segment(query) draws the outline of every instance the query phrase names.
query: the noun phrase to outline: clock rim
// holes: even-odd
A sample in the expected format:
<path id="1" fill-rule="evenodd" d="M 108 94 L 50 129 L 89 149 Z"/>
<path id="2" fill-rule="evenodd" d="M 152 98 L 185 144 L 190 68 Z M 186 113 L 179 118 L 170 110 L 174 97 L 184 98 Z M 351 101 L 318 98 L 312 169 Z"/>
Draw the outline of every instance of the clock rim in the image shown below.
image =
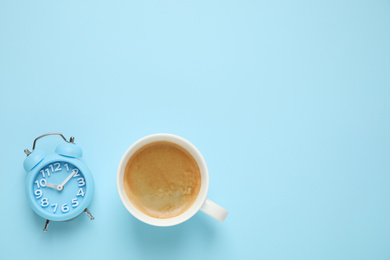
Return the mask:
<path id="1" fill-rule="evenodd" d="M 56 154 L 54 155 L 50 155 L 46 157 L 32 169 L 30 171 L 27 178 L 26 185 L 26 192 L 28 200 L 30 206 L 34 211 L 36 213 L 43 218 L 53 221 L 67 221 L 75 218 L 82 213 L 91 203 L 94 192 L 94 181 L 91 173 L 85 163 L 76 158 L 73 158 L 61 155 Z M 73 211 L 68 214 L 64 214 L 58 215 L 48 213 L 38 206 L 35 202 L 35 198 L 33 194 L 33 183 L 37 174 L 38 174 L 40 169 L 49 164 L 55 162 L 66 162 L 72 164 L 80 170 L 83 175 L 88 186 L 87 190 L 82 203 Z"/>

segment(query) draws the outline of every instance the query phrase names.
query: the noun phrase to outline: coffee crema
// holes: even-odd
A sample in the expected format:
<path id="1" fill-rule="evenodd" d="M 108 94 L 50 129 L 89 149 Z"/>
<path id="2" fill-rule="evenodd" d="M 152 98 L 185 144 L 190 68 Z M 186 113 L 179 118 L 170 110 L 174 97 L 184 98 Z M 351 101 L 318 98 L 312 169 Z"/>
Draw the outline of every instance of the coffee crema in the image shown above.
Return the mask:
<path id="1" fill-rule="evenodd" d="M 148 144 L 139 149 L 128 161 L 125 169 L 124 178 L 124 187 L 127 195 L 132 204 L 139 210 L 145 214 L 155 218 L 171 218 L 182 214 L 192 206 L 196 199 L 200 190 L 201 182 L 201 174 L 197 163 L 190 153 L 177 144 L 165 141 L 160 141 Z"/>

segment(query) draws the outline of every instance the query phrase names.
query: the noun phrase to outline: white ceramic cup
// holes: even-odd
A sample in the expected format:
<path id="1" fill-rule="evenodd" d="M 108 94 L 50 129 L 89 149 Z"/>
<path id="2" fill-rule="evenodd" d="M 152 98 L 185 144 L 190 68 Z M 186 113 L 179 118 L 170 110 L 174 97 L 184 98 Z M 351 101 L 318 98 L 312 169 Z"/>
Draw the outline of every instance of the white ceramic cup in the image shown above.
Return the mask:
<path id="1" fill-rule="evenodd" d="M 117 172 L 117 188 L 122 202 L 129 212 L 138 219 L 148 224 L 156 226 L 172 226 L 184 222 L 193 216 L 200 210 L 212 217 L 221 222 L 225 219 L 228 213 L 225 209 L 208 199 L 207 195 L 209 187 L 209 175 L 206 163 L 202 155 L 196 147 L 184 138 L 170 134 L 155 134 L 153 135 L 147 136 L 139 140 L 129 147 L 123 156 L 119 164 Z M 197 198 L 192 206 L 182 214 L 171 218 L 163 219 L 155 218 L 147 215 L 138 210 L 130 201 L 125 191 L 124 184 L 124 176 L 126 165 L 132 155 L 142 147 L 150 143 L 157 142 L 159 141 L 166 141 L 177 144 L 187 150 L 193 157 L 196 161 L 199 167 L 201 176 L 201 186 Z"/>

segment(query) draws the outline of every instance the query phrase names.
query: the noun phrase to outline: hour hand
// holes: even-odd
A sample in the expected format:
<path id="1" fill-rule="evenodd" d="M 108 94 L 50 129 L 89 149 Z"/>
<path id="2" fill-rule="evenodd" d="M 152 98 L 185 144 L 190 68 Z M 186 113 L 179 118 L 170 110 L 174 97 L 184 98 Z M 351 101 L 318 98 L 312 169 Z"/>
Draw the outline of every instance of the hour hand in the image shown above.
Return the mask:
<path id="1" fill-rule="evenodd" d="M 53 189 L 58 189 L 58 185 L 50 184 L 51 183 L 47 183 L 46 182 L 45 187 L 55 188 Z"/>

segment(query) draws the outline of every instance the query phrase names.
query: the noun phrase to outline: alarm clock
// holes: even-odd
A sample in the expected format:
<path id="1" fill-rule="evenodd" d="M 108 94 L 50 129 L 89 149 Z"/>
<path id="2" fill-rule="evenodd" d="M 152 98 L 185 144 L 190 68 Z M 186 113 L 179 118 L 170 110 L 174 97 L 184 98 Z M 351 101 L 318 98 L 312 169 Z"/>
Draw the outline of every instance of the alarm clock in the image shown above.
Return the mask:
<path id="1" fill-rule="evenodd" d="M 69 141 L 60 133 L 47 133 L 36 138 L 33 143 L 33 147 L 31 152 L 27 149 L 23 150 L 27 156 L 24 162 L 24 168 L 28 174 L 26 182 L 26 191 L 28 202 L 32 209 L 40 216 L 46 220 L 43 231 L 46 232 L 50 221 L 66 221 L 71 220 L 83 213 L 86 213 L 92 221 L 94 219 L 87 207 L 91 204 L 94 191 L 94 183 L 92 175 L 86 165 L 80 160 L 82 156 L 82 151 L 80 147 L 74 143 L 74 137 L 70 137 Z M 47 151 L 35 149 L 36 142 L 41 138 L 50 135 L 59 135 L 65 141 L 57 146 L 54 154 L 48 154 Z"/>

